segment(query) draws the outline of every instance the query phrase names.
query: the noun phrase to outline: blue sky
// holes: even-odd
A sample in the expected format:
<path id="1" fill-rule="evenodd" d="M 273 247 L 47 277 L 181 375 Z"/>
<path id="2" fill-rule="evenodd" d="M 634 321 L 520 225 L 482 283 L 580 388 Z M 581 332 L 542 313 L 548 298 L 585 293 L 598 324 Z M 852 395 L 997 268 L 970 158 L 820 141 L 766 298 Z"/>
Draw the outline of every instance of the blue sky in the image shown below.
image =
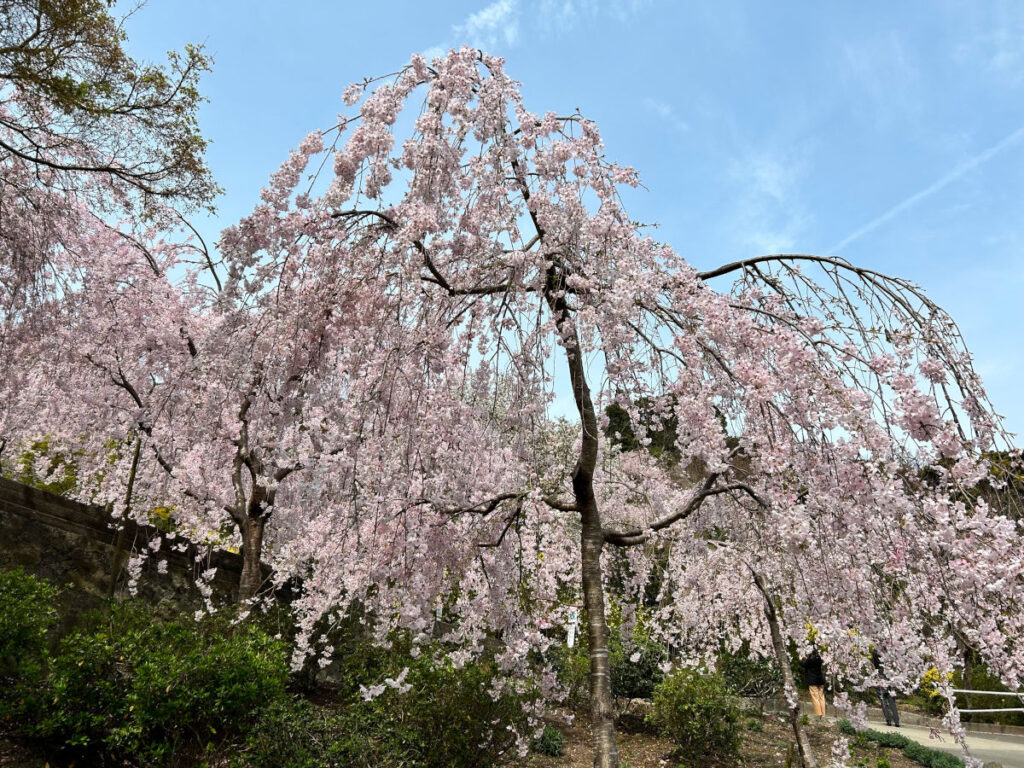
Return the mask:
<path id="1" fill-rule="evenodd" d="M 505 0 L 469 2 L 235 2 L 231 0 L 152 0 L 129 23 L 130 50 L 139 58 L 156 59 L 187 42 L 204 42 L 215 58 L 214 71 L 203 79 L 202 130 L 213 141 L 208 160 L 225 193 L 216 216 L 198 225 L 208 239 L 252 209 L 268 176 L 308 131 L 333 125 L 346 84 L 400 68 L 413 51 L 434 52 L 465 43 L 505 56 L 509 73 L 523 83 L 527 106 L 535 112 L 580 110 L 599 124 L 609 157 L 638 168 L 645 187 L 626 200 L 633 218 L 659 224 L 658 235 L 701 269 L 771 251 L 831 254 L 917 282 L 959 322 L 996 406 L 1014 432 L 1024 433 L 1024 136 L 1024 3 L 1017 0 L 858 2 L 591 0 Z"/>

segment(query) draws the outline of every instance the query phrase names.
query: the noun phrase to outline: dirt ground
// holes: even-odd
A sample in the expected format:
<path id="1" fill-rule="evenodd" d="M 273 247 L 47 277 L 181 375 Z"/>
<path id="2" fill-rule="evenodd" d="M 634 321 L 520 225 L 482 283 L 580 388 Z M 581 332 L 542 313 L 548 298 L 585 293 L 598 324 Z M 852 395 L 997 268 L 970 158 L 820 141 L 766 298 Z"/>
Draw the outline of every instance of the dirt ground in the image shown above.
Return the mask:
<path id="1" fill-rule="evenodd" d="M 684 761 L 675 756 L 670 742 L 647 733 L 623 731 L 619 733 L 620 762 L 623 768 L 780 768 L 785 765 L 788 748 L 793 741 L 791 728 L 777 717 L 769 715 L 762 718 L 743 717 L 742 744 L 738 756 L 725 759 L 706 756 Z M 531 754 L 523 764 L 529 768 L 592 768 L 592 758 L 589 727 L 578 719 L 575 725 L 556 724 L 565 737 L 566 753 L 556 758 Z M 878 768 L 878 757 L 885 757 L 891 768 L 920 768 L 920 764 L 908 759 L 899 751 L 880 748 L 872 742 L 861 748 L 851 740 L 853 753 L 847 765 L 868 768 Z M 27 746 L 0 733 L 0 768 L 43 768 L 45 761 Z M 812 722 L 807 729 L 820 764 L 826 765 L 830 762 L 832 745 L 839 733 L 833 724 Z M 793 766 L 799 766 L 798 758 L 794 755 Z M 760 723 L 759 731 L 754 723 Z"/>
<path id="2" fill-rule="evenodd" d="M 683 761 L 676 757 L 669 742 L 648 733 L 619 733 L 619 754 L 623 768 L 713 768 L 783 768 L 790 744 L 794 741 L 791 726 L 776 717 L 768 715 L 763 718 L 743 718 L 742 746 L 738 756 L 722 760 L 709 756 Z M 532 755 L 526 764 L 532 768 L 592 768 L 589 727 L 584 722 L 578 721 L 572 727 L 559 726 L 565 737 L 566 753 L 557 758 Z M 877 768 L 879 757 L 884 757 L 892 768 L 921 768 L 920 764 L 905 757 L 900 751 L 882 748 L 872 742 L 861 748 L 850 738 L 854 751 L 847 765 Z M 833 742 L 841 734 L 831 723 L 812 723 L 807 728 L 819 764 L 826 765 L 830 762 Z M 748 727 L 755 722 L 761 722 L 761 731 Z M 799 757 L 794 755 L 793 766 L 799 766 Z"/>

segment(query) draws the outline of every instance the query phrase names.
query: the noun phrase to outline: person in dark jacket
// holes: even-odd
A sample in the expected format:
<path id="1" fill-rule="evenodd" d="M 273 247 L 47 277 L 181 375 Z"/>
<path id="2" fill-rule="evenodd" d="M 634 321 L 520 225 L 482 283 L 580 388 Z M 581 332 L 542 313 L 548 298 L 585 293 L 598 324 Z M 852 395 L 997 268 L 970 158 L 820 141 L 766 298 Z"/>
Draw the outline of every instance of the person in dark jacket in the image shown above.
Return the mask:
<path id="1" fill-rule="evenodd" d="M 881 702 L 882 711 L 887 725 L 900 727 L 899 714 L 897 709 L 895 696 L 892 689 L 885 684 L 875 687 Z M 885 683 L 884 677 L 882 677 L 882 669 L 880 660 L 877 650 L 872 649 L 871 658 L 872 663 L 879 675 L 881 681 Z"/>
<path id="2" fill-rule="evenodd" d="M 808 687 L 812 701 L 815 716 L 822 716 L 826 715 L 824 690 L 825 680 L 823 670 L 823 662 L 818 652 L 815 648 L 809 656 L 801 660 L 801 664 L 805 683 Z"/>

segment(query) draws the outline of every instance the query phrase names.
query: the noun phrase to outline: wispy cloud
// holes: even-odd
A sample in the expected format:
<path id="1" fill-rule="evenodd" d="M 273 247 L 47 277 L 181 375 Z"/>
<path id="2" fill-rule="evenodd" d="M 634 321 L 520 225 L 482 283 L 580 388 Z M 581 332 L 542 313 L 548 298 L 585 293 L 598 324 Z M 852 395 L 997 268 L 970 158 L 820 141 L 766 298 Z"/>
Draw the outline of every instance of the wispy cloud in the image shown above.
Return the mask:
<path id="1" fill-rule="evenodd" d="M 1021 127 L 987 149 L 964 162 L 928 186 L 904 199 L 877 217 L 845 237 L 829 249 L 827 253 L 836 254 L 854 242 L 864 237 L 932 195 L 938 192 L 974 169 L 980 166 L 1024 138 L 1024 127 Z"/>
<path id="2" fill-rule="evenodd" d="M 651 0 L 539 0 L 537 7 L 538 11 L 537 16 L 542 26 L 549 30 L 558 32 L 568 30 L 583 18 L 594 18 L 602 14 L 607 15 L 620 22 L 628 21 L 649 5 Z"/>
<path id="3" fill-rule="evenodd" d="M 877 121 L 884 122 L 917 109 L 917 101 L 913 96 L 913 89 L 920 81 L 920 73 L 911 53 L 898 34 L 891 32 L 873 38 L 844 46 L 839 66 L 841 79 L 872 104 Z"/>
<path id="4" fill-rule="evenodd" d="M 492 48 L 502 45 L 511 47 L 517 42 L 519 30 L 517 0 L 497 0 L 497 1 L 472 14 L 462 23 L 453 27 L 453 32 L 460 43 L 465 42 L 477 47 Z"/>
<path id="5" fill-rule="evenodd" d="M 988 12 L 979 18 L 976 4 L 969 5 L 968 21 L 975 25 L 974 33 L 969 40 L 956 48 L 956 55 L 961 62 L 968 60 L 980 60 L 984 67 L 1001 79 L 1016 86 L 1024 85 L 1024 6 L 1015 0 L 1008 2 L 1004 0 L 989 7 Z"/>
<path id="6" fill-rule="evenodd" d="M 776 253 L 790 251 L 810 223 L 810 216 L 800 198 L 798 188 L 804 173 L 805 162 L 773 152 L 748 152 L 733 161 L 729 170 L 730 177 L 740 191 L 729 227 L 737 232 L 743 245 L 760 253 Z"/>
<path id="7" fill-rule="evenodd" d="M 671 127 L 675 131 L 679 133 L 684 133 L 690 130 L 689 124 L 678 116 L 670 105 L 664 102 L 648 97 L 643 99 L 643 106 L 645 110 L 657 116 Z"/>
<path id="8" fill-rule="evenodd" d="M 461 22 L 452 26 L 452 39 L 441 42 L 424 50 L 423 55 L 428 59 L 443 55 L 453 46 L 468 45 L 490 51 L 496 49 L 513 47 L 519 39 L 519 17 L 518 0 L 498 0 L 471 14 Z"/>

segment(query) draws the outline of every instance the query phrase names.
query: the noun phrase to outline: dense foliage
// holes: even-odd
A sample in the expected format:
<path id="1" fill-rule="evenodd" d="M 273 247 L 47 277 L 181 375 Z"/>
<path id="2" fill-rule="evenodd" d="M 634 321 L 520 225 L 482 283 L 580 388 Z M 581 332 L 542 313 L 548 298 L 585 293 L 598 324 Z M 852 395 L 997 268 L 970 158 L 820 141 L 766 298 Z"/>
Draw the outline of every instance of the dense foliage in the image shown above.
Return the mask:
<path id="1" fill-rule="evenodd" d="M 210 63 L 199 47 L 189 46 L 181 53 L 171 53 L 165 66 L 136 62 L 126 53 L 123 20 L 111 12 L 112 3 L 102 0 L 4 0 L 0 1 L 0 164 L 5 180 L 11 180 L 10 168 L 19 164 L 37 168 L 36 182 L 64 193 L 89 196 L 93 201 L 113 194 L 120 203 L 132 195 L 190 205 L 209 204 L 217 190 L 203 161 L 205 143 L 195 121 L 199 103 L 198 78 Z"/>
<path id="2" fill-rule="evenodd" d="M 20 569 L 7 571 L 0 570 L 0 719 L 23 716 L 25 712 L 38 705 L 39 685 L 43 679 L 48 658 L 48 637 L 58 618 L 54 603 L 58 590 L 49 583 L 31 576 Z"/>
<path id="3" fill-rule="evenodd" d="M 663 680 L 655 690 L 651 718 L 653 723 L 665 737 L 674 744 L 680 756 L 686 759 L 695 759 L 704 756 L 728 756 L 736 752 L 741 737 L 740 712 L 737 701 L 728 690 L 720 674 L 693 668 L 679 668 Z"/>
<path id="4" fill-rule="evenodd" d="M 249 624 L 232 628 L 224 620 L 198 624 L 189 618 L 160 621 L 150 611 L 133 604 L 115 606 L 110 613 L 63 639 L 50 667 L 46 683 L 48 701 L 34 732 L 67 753 L 88 756 L 90 760 L 125 759 L 145 765 L 161 765 L 237 734 L 254 721 L 265 704 L 284 697 L 288 676 L 286 646 Z"/>
<path id="5" fill-rule="evenodd" d="M 0 660 L 4 685 L 0 713 L 17 732 L 35 742 L 43 751 L 91 765 L 188 766 L 211 755 L 258 768 L 320 768 L 324 766 L 359 766 L 387 768 L 485 768 L 515 759 L 537 730 L 530 712 L 536 696 L 531 687 L 503 683 L 494 664 L 480 661 L 455 667 L 440 647 L 425 649 L 413 658 L 408 641 L 386 648 L 373 645 L 370 635 L 350 628 L 329 672 L 330 687 L 319 692 L 327 700 L 317 704 L 292 692 L 302 680 L 288 670 L 288 644 L 268 633 L 281 616 L 255 616 L 235 625 L 225 617 L 195 621 L 191 616 L 161 615 L 135 601 L 113 604 L 61 639 L 52 657 L 46 650 L 56 616 L 54 587 L 21 571 L 0 572 Z M 378 685 L 382 690 L 373 696 L 367 692 Z"/>

